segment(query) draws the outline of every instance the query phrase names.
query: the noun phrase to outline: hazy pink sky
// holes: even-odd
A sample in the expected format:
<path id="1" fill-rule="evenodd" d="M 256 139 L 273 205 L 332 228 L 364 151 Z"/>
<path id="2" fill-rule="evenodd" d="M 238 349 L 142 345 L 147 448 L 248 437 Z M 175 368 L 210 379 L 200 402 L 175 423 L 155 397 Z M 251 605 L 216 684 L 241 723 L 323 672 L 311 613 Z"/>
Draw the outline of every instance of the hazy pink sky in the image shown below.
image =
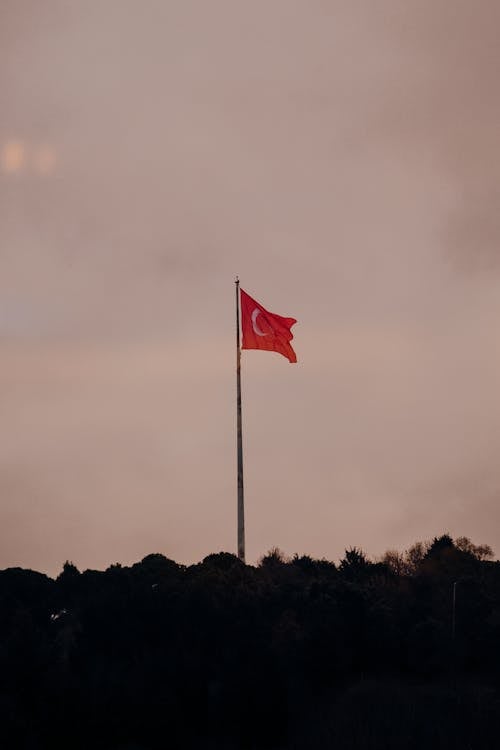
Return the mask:
<path id="1" fill-rule="evenodd" d="M 234 278 L 269 310 L 299 319 L 294 331 L 297 366 L 272 353 L 243 352 L 243 377 L 247 556 L 252 563 L 272 547 L 338 560 L 346 546 L 360 545 L 370 556 L 448 531 L 500 549 L 500 350 L 498 330 L 500 311 L 500 45 L 500 4 L 493 0 L 88 0 L 2 0 L 0 11 L 0 567 L 19 565 L 57 573 L 67 558 L 82 568 L 133 562 L 154 551 L 183 562 L 196 562 L 212 551 L 236 549 Z"/>

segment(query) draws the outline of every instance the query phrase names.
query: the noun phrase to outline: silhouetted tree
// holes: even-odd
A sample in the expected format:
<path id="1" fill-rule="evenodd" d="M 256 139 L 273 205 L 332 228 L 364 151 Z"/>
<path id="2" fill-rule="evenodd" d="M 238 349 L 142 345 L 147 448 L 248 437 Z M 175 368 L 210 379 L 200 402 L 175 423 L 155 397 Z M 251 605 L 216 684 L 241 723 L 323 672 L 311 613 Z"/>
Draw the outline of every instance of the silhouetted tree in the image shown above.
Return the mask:
<path id="1" fill-rule="evenodd" d="M 500 680 L 500 562 L 490 562 L 491 550 L 464 537 L 443 536 L 417 543 L 404 552 L 388 551 L 377 564 L 358 548 L 347 549 L 339 565 L 305 555 L 289 558 L 274 548 L 253 568 L 227 552 L 208 555 L 201 563 L 186 567 L 155 553 L 131 566 L 112 565 L 105 571 L 80 571 L 68 561 L 56 581 L 37 573 L 14 568 L 0 572 L 0 746 L 33 750 L 68 747 L 114 750 L 158 750 L 165 747 L 187 750 L 287 750 L 405 748 L 409 750 L 443 748 L 494 750 L 499 730 Z M 453 641 L 451 628 L 452 587 L 456 587 L 456 619 Z"/>

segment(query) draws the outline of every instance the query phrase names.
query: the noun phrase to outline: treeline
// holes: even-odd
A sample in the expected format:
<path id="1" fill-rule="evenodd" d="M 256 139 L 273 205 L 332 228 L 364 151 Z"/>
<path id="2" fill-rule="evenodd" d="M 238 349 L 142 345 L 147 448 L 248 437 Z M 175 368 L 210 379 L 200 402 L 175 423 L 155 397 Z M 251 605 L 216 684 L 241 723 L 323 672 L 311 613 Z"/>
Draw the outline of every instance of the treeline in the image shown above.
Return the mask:
<path id="1" fill-rule="evenodd" d="M 211 554 L 199 564 L 186 567 L 155 553 L 130 567 L 114 565 L 104 571 L 80 571 L 68 561 L 57 579 L 17 567 L 0 571 L 0 747 L 28 750 L 51 748 L 126 750 L 186 749 L 213 750 L 337 750 L 498 749 L 500 732 L 500 562 L 493 562 L 490 547 L 445 535 L 427 543 L 418 543 L 403 553 L 389 551 L 377 562 L 353 547 L 338 564 L 305 556 L 286 558 L 275 549 L 256 566 L 245 565 L 229 553 Z"/>

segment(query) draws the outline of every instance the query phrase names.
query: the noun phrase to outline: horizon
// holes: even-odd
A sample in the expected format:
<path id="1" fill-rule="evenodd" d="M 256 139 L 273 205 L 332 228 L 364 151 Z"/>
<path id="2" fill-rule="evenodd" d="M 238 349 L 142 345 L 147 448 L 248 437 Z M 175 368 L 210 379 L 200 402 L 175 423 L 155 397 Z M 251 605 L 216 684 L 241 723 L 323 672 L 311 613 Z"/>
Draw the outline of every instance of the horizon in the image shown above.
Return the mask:
<path id="1" fill-rule="evenodd" d="M 374 565 L 387 562 L 387 557 L 396 554 L 401 558 L 409 557 L 412 549 L 421 545 L 425 553 L 435 542 L 450 536 L 446 531 L 432 539 L 422 540 L 417 540 L 405 550 L 387 549 L 381 554 L 374 556 L 366 555 L 364 550 L 355 546 L 347 546 L 344 550 L 343 556 L 336 560 L 325 557 L 315 557 L 307 554 L 287 553 L 276 547 L 272 547 L 255 561 L 241 560 L 236 551 L 219 550 L 211 552 L 202 559 L 186 563 L 174 559 L 160 552 L 150 552 L 139 560 L 130 561 L 126 564 L 119 561 L 115 561 L 104 568 L 78 568 L 70 558 L 62 563 L 58 572 L 39 571 L 21 566 L 10 566 L 0 569 L 1 573 L 13 569 L 43 574 L 55 581 L 64 571 L 67 566 L 75 568 L 79 574 L 90 572 L 105 573 L 117 567 L 124 570 L 133 568 L 152 558 L 162 558 L 186 570 L 190 568 L 205 564 L 210 558 L 229 555 L 243 565 L 255 568 L 260 568 L 266 559 L 274 556 L 278 557 L 283 564 L 291 564 L 306 557 L 313 562 L 327 563 L 338 569 L 341 563 L 346 560 L 349 552 L 361 553 L 367 562 Z M 454 539 L 450 538 L 455 546 L 463 540 L 468 544 L 472 543 L 473 554 L 476 554 L 484 548 L 481 544 L 477 545 L 467 537 L 461 536 Z M 496 556 L 495 551 L 486 546 L 484 557 L 480 557 L 481 562 L 498 563 L 500 559 Z"/>

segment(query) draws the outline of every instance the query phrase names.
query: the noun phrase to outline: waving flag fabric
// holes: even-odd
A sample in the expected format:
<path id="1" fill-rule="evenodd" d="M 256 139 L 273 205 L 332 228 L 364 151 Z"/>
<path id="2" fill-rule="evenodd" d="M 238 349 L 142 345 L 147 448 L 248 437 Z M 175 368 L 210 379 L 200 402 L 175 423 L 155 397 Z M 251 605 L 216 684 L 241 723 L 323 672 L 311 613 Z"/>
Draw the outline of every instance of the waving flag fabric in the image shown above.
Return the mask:
<path id="1" fill-rule="evenodd" d="M 290 342 L 293 338 L 290 328 L 298 321 L 292 318 L 286 318 L 267 311 L 261 304 L 250 297 L 247 293 L 240 289 L 241 314 L 242 322 L 242 349 L 257 349 L 277 352 L 287 358 L 291 364 L 298 361 Z"/>

